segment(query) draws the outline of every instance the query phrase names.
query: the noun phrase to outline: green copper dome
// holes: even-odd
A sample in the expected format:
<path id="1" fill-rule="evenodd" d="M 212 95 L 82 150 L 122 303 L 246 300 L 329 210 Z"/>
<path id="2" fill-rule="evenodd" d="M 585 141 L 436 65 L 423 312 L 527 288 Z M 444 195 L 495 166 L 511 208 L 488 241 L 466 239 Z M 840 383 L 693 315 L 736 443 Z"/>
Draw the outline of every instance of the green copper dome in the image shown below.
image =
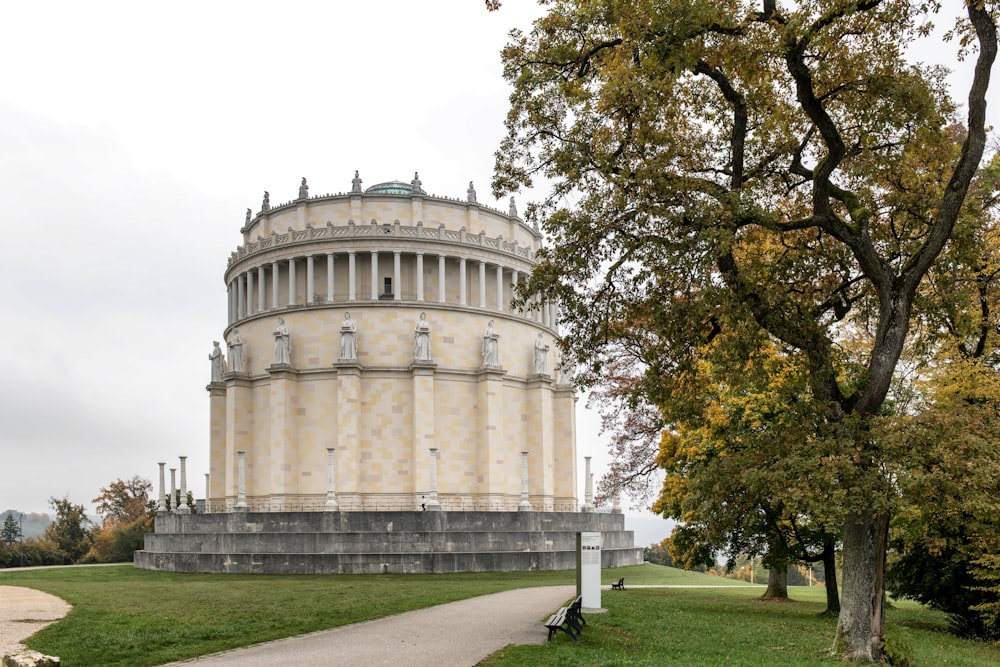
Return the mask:
<path id="1" fill-rule="evenodd" d="M 398 181 L 390 181 L 371 186 L 365 190 L 365 194 L 379 194 L 406 195 L 417 194 L 424 195 L 428 194 L 420 187 L 415 193 L 411 184 Z"/>

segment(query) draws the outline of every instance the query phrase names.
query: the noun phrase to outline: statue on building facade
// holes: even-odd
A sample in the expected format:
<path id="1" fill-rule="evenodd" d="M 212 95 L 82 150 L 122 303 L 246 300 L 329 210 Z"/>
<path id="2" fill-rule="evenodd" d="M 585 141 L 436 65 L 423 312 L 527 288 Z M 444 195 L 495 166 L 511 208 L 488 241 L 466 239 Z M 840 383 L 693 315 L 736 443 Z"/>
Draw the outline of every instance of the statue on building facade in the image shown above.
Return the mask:
<path id="1" fill-rule="evenodd" d="M 309 196 L 309 189 L 306 177 L 302 177 L 300 187 L 299 185 L 298 199 L 307 199 Z"/>
<path id="2" fill-rule="evenodd" d="M 223 382 L 223 377 L 226 371 L 226 360 L 221 350 L 219 341 L 213 341 L 213 348 L 208 357 L 211 363 L 211 383 Z"/>
<path id="3" fill-rule="evenodd" d="M 422 183 L 419 177 L 417 172 L 414 173 L 414 178 L 411 182 L 411 190 L 413 194 L 420 194 L 422 191 Z"/>
<path id="4" fill-rule="evenodd" d="M 509 216 L 514 218 L 518 217 L 518 214 L 514 197 L 511 197 L 509 204 Z"/>
<path id="5" fill-rule="evenodd" d="M 264 191 L 261 208 L 261 212 L 266 212 L 270 210 L 269 197 L 269 191 Z"/>
<path id="6" fill-rule="evenodd" d="M 345 312 L 343 321 L 340 328 L 341 333 L 340 346 L 340 360 L 357 360 L 357 354 L 356 325 L 349 312 Z"/>
<path id="7" fill-rule="evenodd" d="M 414 330 L 414 360 L 419 361 L 431 361 L 430 336 L 430 326 L 427 321 L 425 312 L 421 312 Z"/>
<path id="8" fill-rule="evenodd" d="M 354 177 L 352 180 L 352 193 L 362 193 L 362 180 L 359 176 L 359 171 L 356 169 Z"/>
<path id="9" fill-rule="evenodd" d="M 484 367 L 494 367 L 499 366 L 499 336 L 494 327 L 494 320 L 489 320 L 487 327 L 483 335 L 481 348 Z"/>
<path id="10" fill-rule="evenodd" d="M 535 340 L 533 361 L 534 373 L 538 375 L 543 375 L 547 374 L 547 354 L 550 348 L 544 341 L 544 334 L 539 333 Z"/>
<path id="11" fill-rule="evenodd" d="M 234 328 L 227 342 L 229 353 L 229 370 L 234 373 L 246 373 L 246 368 L 245 357 L 241 338 L 237 329 Z"/>
<path id="12" fill-rule="evenodd" d="M 469 181 L 469 186 L 467 192 L 467 201 L 470 203 L 477 203 L 477 196 L 476 191 L 473 184 L 473 181 Z"/>
<path id="13" fill-rule="evenodd" d="M 245 216 L 245 227 L 247 227 L 248 228 L 251 222 L 252 218 L 252 209 L 248 208 L 247 208 Z"/>
<path id="14" fill-rule="evenodd" d="M 291 343 L 288 329 L 283 318 L 278 317 L 278 325 L 273 334 L 275 338 L 274 349 L 275 356 L 274 365 L 290 365 Z"/>

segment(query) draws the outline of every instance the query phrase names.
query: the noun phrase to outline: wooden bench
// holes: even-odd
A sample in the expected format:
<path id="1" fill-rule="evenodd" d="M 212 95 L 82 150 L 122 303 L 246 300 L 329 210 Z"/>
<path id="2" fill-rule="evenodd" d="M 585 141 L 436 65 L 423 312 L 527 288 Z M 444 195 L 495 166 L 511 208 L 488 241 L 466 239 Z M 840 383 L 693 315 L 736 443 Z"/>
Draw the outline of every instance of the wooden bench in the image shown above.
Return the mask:
<path id="1" fill-rule="evenodd" d="M 617 583 L 613 583 L 611 587 L 613 591 L 614 590 L 616 589 L 619 590 L 625 590 L 624 585 L 624 577 L 623 577 L 619 579 Z"/>
<path id="2" fill-rule="evenodd" d="M 580 644 L 577 638 L 582 632 L 582 627 L 586 622 L 582 615 L 582 597 L 578 597 L 568 606 L 562 607 L 543 623 L 548 629 L 548 636 L 547 641 L 551 641 L 553 637 L 559 630 L 570 636 L 574 644 Z"/>

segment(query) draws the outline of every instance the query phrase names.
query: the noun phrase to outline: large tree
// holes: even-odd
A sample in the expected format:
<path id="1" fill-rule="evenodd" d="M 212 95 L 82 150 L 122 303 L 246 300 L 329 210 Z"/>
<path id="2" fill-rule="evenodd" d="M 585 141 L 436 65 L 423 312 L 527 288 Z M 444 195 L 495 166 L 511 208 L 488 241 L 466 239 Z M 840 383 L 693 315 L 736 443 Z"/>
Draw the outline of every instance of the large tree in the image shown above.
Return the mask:
<path id="1" fill-rule="evenodd" d="M 552 241 L 527 289 L 562 301 L 564 322 L 573 329 L 570 347 L 587 380 L 601 378 L 606 363 L 623 349 L 639 363 L 650 406 L 689 399 L 681 390 L 698 348 L 721 330 L 759 328 L 759 340 L 779 342 L 807 370 L 810 395 L 824 417 L 824 440 L 832 438 L 839 475 L 837 500 L 843 513 L 843 595 L 835 646 L 847 657 L 877 660 L 882 639 L 885 547 L 891 489 L 880 444 L 869 428 L 883 407 L 912 321 L 915 294 L 951 236 L 985 149 L 985 97 L 997 45 L 994 5 L 970 1 L 957 31 L 963 48 L 975 49 L 966 115 L 956 149 L 956 106 L 948 96 L 942 70 L 906 62 L 903 51 L 927 27 L 920 19 L 939 8 L 935 2 L 914 0 L 816 0 L 788 3 L 729 0 L 553 0 L 528 36 L 515 33 L 504 52 L 505 74 L 513 86 L 506 136 L 498 153 L 494 190 L 503 196 L 543 175 L 551 185 L 549 196 L 528 212 L 542 222 Z"/>

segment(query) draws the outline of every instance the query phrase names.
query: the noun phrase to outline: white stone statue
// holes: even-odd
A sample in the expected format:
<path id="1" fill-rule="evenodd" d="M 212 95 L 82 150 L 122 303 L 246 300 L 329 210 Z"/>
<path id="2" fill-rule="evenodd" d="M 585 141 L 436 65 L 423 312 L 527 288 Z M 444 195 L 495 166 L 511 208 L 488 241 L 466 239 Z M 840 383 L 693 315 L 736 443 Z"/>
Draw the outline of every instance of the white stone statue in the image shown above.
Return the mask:
<path id="1" fill-rule="evenodd" d="M 226 371 L 226 360 L 221 350 L 219 341 L 213 341 L 213 349 L 208 357 L 211 363 L 211 383 L 223 382 L 223 377 Z"/>
<path id="2" fill-rule="evenodd" d="M 309 189 L 306 177 L 302 177 L 298 195 L 298 199 L 307 199 L 309 196 Z"/>
<path id="3" fill-rule="evenodd" d="M 499 366 L 499 336 L 494 327 L 494 320 L 489 320 L 487 327 L 483 335 L 481 347 L 484 367 L 494 367 Z"/>
<path id="4" fill-rule="evenodd" d="M 275 341 L 274 345 L 275 359 L 274 361 L 275 365 L 290 365 L 291 344 L 289 332 L 284 320 L 278 317 L 278 325 L 274 332 Z"/>
<path id="5" fill-rule="evenodd" d="M 414 360 L 419 361 L 431 361 L 430 338 L 430 326 L 427 321 L 425 312 L 421 312 L 418 321 L 415 326 L 414 333 Z"/>
<path id="6" fill-rule="evenodd" d="M 262 212 L 266 212 L 270 210 L 269 197 L 269 191 L 264 191 L 261 208 Z"/>
<path id="7" fill-rule="evenodd" d="M 246 373 L 246 368 L 245 357 L 241 338 L 237 329 L 234 328 L 227 342 L 229 353 L 229 370 L 234 373 Z"/>
<path id="8" fill-rule="evenodd" d="M 349 312 L 345 312 L 344 319 L 340 328 L 341 333 L 340 346 L 340 359 L 345 360 L 357 360 L 357 350 L 356 325 Z"/>
<path id="9" fill-rule="evenodd" d="M 550 348 L 544 341 L 544 334 L 539 333 L 535 340 L 534 347 L 533 366 L 535 374 L 540 375 L 547 374 L 547 354 Z"/>

